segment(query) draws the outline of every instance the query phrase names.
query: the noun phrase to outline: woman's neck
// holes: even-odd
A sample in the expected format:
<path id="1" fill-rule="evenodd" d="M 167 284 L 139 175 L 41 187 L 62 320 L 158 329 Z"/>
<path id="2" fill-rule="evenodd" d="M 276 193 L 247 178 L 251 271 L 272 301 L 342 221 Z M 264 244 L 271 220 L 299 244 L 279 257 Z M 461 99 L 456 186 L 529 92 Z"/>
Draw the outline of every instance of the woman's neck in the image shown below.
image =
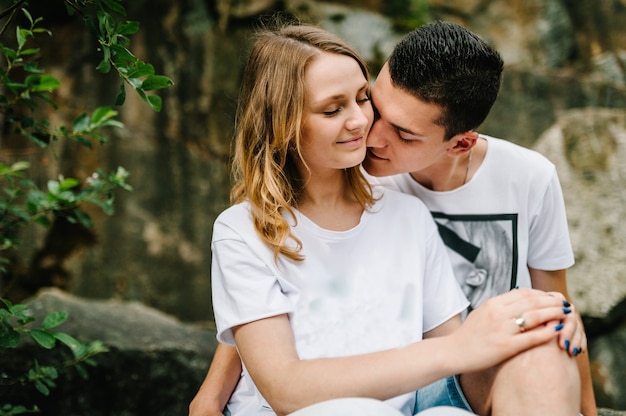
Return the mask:
<path id="1" fill-rule="evenodd" d="M 344 231 L 353 228 L 359 223 L 363 210 L 363 208 L 354 195 L 343 172 L 337 172 L 339 174 L 322 177 L 311 177 L 307 182 L 301 199 L 296 208 L 308 218 L 322 228 L 335 231 Z"/>

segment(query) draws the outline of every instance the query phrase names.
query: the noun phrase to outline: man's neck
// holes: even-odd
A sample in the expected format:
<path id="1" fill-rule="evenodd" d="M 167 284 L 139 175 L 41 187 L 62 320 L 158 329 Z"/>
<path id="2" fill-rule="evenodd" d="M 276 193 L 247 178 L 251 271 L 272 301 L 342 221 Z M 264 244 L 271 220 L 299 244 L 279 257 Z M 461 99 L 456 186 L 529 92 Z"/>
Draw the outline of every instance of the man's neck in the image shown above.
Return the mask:
<path id="1" fill-rule="evenodd" d="M 440 192 L 450 191 L 459 188 L 469 182 L 484 160 L 488 143 L 485 139 L 479 138 L 474 147 L 467 152 L 456 157 L 445 157 L 421 171 L 409 173 L 413 179 L 425 187 L 433 191 Z"/>

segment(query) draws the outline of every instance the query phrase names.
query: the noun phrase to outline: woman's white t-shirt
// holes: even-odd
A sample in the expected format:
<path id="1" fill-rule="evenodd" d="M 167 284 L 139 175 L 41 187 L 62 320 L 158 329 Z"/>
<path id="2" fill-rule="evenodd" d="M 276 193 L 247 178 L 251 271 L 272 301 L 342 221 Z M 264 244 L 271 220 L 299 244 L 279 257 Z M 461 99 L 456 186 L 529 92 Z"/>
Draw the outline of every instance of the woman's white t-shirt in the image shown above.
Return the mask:
<path id="1" fill-rule="evenodd" d="M 438 326 L 465 309 L 468 303 L 454 277 L 451 265 L 430 213 L 419 199 L 387 189 L 379 194 L 375 205 L 363 213 L 359 224 L 350 230 L 339 232 L 322 229 L 296 210 L 296 221 L 286 216 L 293 226 L 293 232 L 302 242 L 304 261 L 296 262 L 280 256 L 275 263 L 274 254 L 259 238 L 253 226 L 247 203 L 235 205 L 220 214 L 214 225 L 212 248 L 213 252 L 212 277 L 213 303 L 220 342 L 233 345 L 232 327 L 279 314 L 288 314 L 294 335 L 299 356 L 303 359 L 344 356 L 374 352 L 403 346 L 421 340 L 422 334 Z M 273 412 L 255 387 L 244 367 L 242 378 L 231 398 L 228 407 L 232 415 L 254 415 Z M 388 402 L 406 414 L 412 414 L 415 394 L 406 394 Z"/>

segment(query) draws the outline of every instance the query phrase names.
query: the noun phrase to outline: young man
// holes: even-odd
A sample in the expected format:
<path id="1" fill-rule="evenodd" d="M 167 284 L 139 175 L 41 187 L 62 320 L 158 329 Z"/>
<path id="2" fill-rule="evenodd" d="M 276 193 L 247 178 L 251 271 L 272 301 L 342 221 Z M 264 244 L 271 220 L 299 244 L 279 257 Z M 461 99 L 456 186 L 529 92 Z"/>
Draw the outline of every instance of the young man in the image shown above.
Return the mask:
<path id="1" fill-rule="evenodd" d="M 420 197 L 433 214 L 454 266 L 456 277 L 474 309 L 487 299 L 516 287 L 528 287 L 559 292 L 568 298 L 565 269 L 573 265 L 574 258 L 570 243 L 563 198 L 555 167 L 542 155 L 509 142 L 481 135 L 474 131 L 486 118 L 497 96 L 500 87 L 503 63 L 498 53 L 478 37 L 459 25 L 438 22 L 421 27 L 405 36 L 394 49 L 372 88 L 372 101 L 379 115 L 368 136 L 368 153 L 363 165 L 373 182 Z M 582 411 L 585 416 L 597 414 L 591 382 L 587 355 L 578 356 L 587 345 L 582 338 L 561 340 L 564 348 L 577 357 L 583 389 Z"/>
<path id="2" fill-rule="evenodd" d="M 405 37 L 395 49 L 373 87 L 372 98 L 379 115 L 368 137 L 369 153 L 363 165 L 369 174 L 376 176 L 399 175 L 371 180 L 421 197 L 433 213 L 444 241 L 450 250 L 457 277 L 474 308 L 487 298 L 519 286 L 533 287 L 567 294 L 564 269 L 573 263 L 560 188 L 553 166 L 537 154 L 494 139 L 481 137 L 473 131 L 486 117 L 498 93 L 503 63 L 496 52 L 474 35 L 456 24 L 434 23 L 418 29 Z M 503 398 L 543 401 L 552 394 L 536 389 L 547 368 L 528 367 L 537 357 L 530 352 L 478 377 L 474 374 L 462 375 L 458 380 L 473 410 L 479 414 L 496 413 Z M 238 379 L 241 366 L 234 350 L 220 346 L 204 383 L 190 407 L 190 415 L 219 414 Z M 432 404 L 445 405 L 439 398 L 456 387 L 440 382 L 419 391 L 418 401 L 422 409 Z M 588 416 L 597 414 L 584 354 L 578 358 L 583 382 L 583 413 Z M 576 356 L 587 346 L 582 331 L 567 331 L 560 346 Z M 502 171 L 490 172 L 490 161 L 494 158 L 507 165 Z M 443 328 L 430 336 L 444 335 L 448 329 Z"/>

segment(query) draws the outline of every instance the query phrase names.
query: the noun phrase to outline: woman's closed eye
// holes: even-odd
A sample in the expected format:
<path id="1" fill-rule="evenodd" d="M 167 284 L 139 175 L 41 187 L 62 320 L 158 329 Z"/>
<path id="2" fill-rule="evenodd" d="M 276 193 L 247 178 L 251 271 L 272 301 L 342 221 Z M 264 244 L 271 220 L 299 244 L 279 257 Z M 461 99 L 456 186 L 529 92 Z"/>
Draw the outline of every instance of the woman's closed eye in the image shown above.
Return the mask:
<path id="1" fill-rule="evenodd" d="M 324 111 L 323 114 L 326 116 L 332 116 L 337 114 L 341 111 L 342 107 L 339 107 L 339 108 L 332 110 L 328 111 Z"/>
<path id="2" fill-rule="evenodd" d="M 340 107 L 331 110 L 323 111 L 324 116 L 332 116 L 337 114 L 345 107 L 341 106 L 338 106 Z M 356 100 L 357 104 L 361 106 L 362 105 L 370 101 L 370 97 L 369 96 L 365 96 L 362 98 L 360 98 Z"/>

